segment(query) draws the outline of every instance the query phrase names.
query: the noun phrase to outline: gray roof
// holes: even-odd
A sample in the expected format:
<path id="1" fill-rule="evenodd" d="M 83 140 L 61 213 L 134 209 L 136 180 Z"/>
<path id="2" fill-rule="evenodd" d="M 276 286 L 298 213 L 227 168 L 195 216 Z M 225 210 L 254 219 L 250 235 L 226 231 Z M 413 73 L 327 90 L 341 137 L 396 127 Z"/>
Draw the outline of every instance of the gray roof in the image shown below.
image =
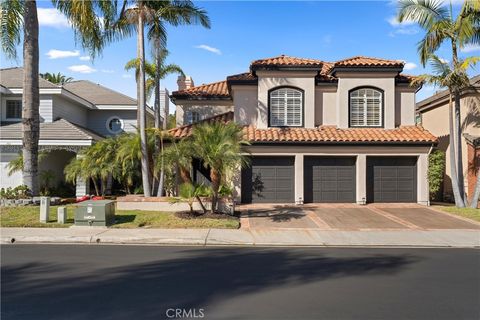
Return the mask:
<path id="1" fill-rule="evenodd" d="M 0 85 L 1 85 L 7 88 L 23 88 L 23 67 L 14 67 L 12 68 L 0 69 Z M 60 87 L 40 77 L 39 78 L 39 88 L 58 88 Z"/>
<path id="2" fill-rule="evenodd" d="M 60 119 L 50 123 L 40 123 L 40 140 L 100 140 L 104 138 L 103 137 L 93 132 L 78 125 L 72 123 L 64 119 Z M 0 127 L 0 140 L 13 140 L 22 139 L 22 122 L 10 123 L 12 124 L 3 123 Z"/>
<path id="3" fill-rule="evenodd" d="M 76 81 L 72 81 L 64 84 L 63 87 L 69 91 L 82 98 L 96 105 L 135 105 L 137 104 L 136 100 L 123 94 L 98 84 L 92 82 L 87 80 L 80 80 Z"/>
<path id="4" fill-rule="evenodd" d="M 426 108 L 430 109 L 430 104 L 434 103 L 447 97 L 448 97 L 449 93 L 448 89 L 439 92 L 421 101 L 417 102 L 416 107 L 419 110 Z M 472 87 L 472 88 L 465 90 L 465 93 L 474 92 L 473 88 L 477 88 L 480 87 L 480 75 L 478 75 L 471 78 L 470 79 L 470 83 Z"/>

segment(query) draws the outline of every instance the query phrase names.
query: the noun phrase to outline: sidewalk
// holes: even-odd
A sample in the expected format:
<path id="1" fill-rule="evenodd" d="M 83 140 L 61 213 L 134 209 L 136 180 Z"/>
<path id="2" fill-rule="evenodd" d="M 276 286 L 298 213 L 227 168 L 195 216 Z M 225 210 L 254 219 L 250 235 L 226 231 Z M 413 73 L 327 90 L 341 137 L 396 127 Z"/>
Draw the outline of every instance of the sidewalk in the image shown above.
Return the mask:
<path id="1" fill-rule="evenodd" d="M 363 246 L 412 247 L 480 247 L 480 230 L 427 230 L 359 231 L 315 230 L 264 230 L 198 229 L 117 229 L 94 227 L 72 227 L 70 228 L 0 228 L 0 240 L 2 244 L 29 243 L 99 244 L 145 244 L 168 245 L 199 245 L 203 246 L 226 245 L 253 246 Z"/>

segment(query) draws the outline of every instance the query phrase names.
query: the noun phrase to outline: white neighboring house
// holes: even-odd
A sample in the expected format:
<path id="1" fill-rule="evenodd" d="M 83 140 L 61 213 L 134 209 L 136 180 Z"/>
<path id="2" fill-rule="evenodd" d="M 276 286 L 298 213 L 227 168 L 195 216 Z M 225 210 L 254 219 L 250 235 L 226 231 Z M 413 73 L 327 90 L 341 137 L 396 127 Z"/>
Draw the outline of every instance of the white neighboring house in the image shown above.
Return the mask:
<path id="1" fill-rule="evenodd" d="M 137 119 L 137 101 L 121 93 L 90 81 L 84 80 L 73 81 L 60 86 L 41 78 L 39 82 L 40 98 L 40 132 L 39 151 L 50 150 L 46 159 L 39 164 L 39 172 L 50 169 L 55 175 L 55 184 L 64 181 L 64 166 L 83 149 L 108 136 L 115 135 L 125 132 L 135 132 Z M 22 132 L 21 128 L 22 108 L 22 89 L 23 67 L 0 69 L 0 105 L 1 109 L 0 136 L 0 188 L 14 187 L 22 184 L 22 173 L 18 172 L 8 177 L 6 166 L 11 160 L 19 156 L 22 146 Z M 77 181 L 76 188 L 76 195 L 81 196 L 89 193 L 89 185 L 81 181 Z M 147 123 L 153 124 L 154 114 L 153 110 L 147 107 Z"/>

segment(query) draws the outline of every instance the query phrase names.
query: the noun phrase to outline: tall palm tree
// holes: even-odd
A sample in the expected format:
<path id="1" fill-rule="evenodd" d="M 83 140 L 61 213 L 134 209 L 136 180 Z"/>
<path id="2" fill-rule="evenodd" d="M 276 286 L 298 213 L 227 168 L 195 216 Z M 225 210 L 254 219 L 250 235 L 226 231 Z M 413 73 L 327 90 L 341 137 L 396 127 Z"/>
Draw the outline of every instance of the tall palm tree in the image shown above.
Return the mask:
<path id="1" fill-rule="evenodd" d="M 449 91 L 449 126 L 450 162 L 450 166 L 453 194 L 454 192 L 455 203 L 457 207 L 465 207 L 466 201 L 462 195 L 459 182 L 457 183 L 459 178 L 455 161 L 455 145 L 456 143 L 454 135 L 454 126 L 452 114 L 452 105 L 454 96 L 457 91 L 470 86 L 469 78 L 466 72 L 469 68 L 477 63 L 480 58 L 474 58 L 460 59 L 459 64 L 456 68 L 443 61 L 434 54 L 430 54 L 428 58 L 434 73 L 433 75 L 426 74 L 418 76 L 413 82 L 412 85 L 416 85 L 424 82 L 441 87 L 447 87 Z"/>
<path id="2" fill-rule="evenodd" d="M 166 42 L 166 36 L 165 23 L 176 26 L 182 24 L 186 25 L 199 23 L 206 27 L 210 27 L 210 23 L 205 11 L 196 7 L 191 1 L 167 0 L 169 1 L 155 1 L 137 0 L 133 2 L 134 6 L 125 11 L 124 20 L 127 23 L 135 22 L 137 33 L 137 58 L 139 61 L 139 68 L 137 85 L 138 123 L 140 131 L 142 158 L 142 180 L 145 197 L 151 196 L 151 188 L 150 177 L 148 173 L 150 170 L 148 162 L 148 153 L 146 139 L 146 121 L 145 102 L 146 98 L 145 83 L 145 70 L 144 27 L 150 26 L 148 33 L 149 39 L 155 39 L 164 45 Z M 124 0 L 123 8 L 130 1 Z"/>
<path id="3" fill-rule="evenodd" d="M 216 211 L 219 191 L 221 185 L 226 183 L 226 177 L 235 170 L 248 164 L 248 159 L 245 155 L 244 146 L 250 144 L 243 139 L 243 135 L 242 128 L 234 123 L 227 123 L 216 122 L 209 124 L 197 125 L 193 130 L 192 137 L 192 142 L 195 147 L 195 156 L 202 160 L 205 167 L 210 169 L 210 175 L 212 191 L 212 213 Z"/>
<path id="4" fill-rule="evenodd" d="M 38 178 L 39 124 L 39 55 L 38 36 L 39 30 L 36 1 L 4 0 L 0 2 L 1 8 L 1 17 L 0 21 L 1 29 L 0 36 L 3 50 L 7 57 L 12 58 L 16 58 L 16 47 L 20 42 L 20 36 L 22 28 L 23 30 L 23 60 L 24 66 L 23 83 L 22 112 L 22 125 L 23 139 L 22 148 L 24 164 L 23 167 L 23 184 L 28 186 L 34 196 L 39 194 Z"/>
<path id="5" fill-rule="evenodd" d="M 64 84 L 72 81 L 73 79 L 72 77 L 68 77 L 64 75 L 59 72 L 57 74 L 48 72 L 46 73 L 41 73 L 40 76 L 41 77 L 46 80 L 55 84 L 63 85 Z"/>
<path id="6" fill-rule="evenodd" d="M 145 62 L 145 72 L 148 77 L 146 80 L 146 92 L 148 97 L 150 97 L 153 90 L 155 93 L 155 100 L 154 104 L 155 116 L 155 128 L 160 129 L 162 123 L 163 130 L 167 129 L 168 112 L 165 107 L 163 111 L 163 118 L 164 120 L 161 124 L 160 105 L 160 81 L 170 74 L 177 73 L 184 75 L 184 73 L 180 66 L 173 64 L 165 64 L 165 60 L 168 55 L 167 49 L 159 50 L 154 49 L 154 54 L 161 53 L 155 57 L 155 63 Z M 137 59 L 130 59 L 125 66 L 125 70 L 135 69 L 137 79 L 138 77 L 140 61 Z M 164 169 L 162 164 L 160 171 L 160 176 L 156 196 L 162 196 L 164 188 Z M 155 153 L 161 157 L 163 153 L 163 133 L 157 133 L 157 141 L 156 146 L 160 145 L 160 150 L 156 148 Z M 157 40 L 154 40 L 154 48 L 159 45 Z"/>
<path id="7" fill-rule="evenodd" d="M 480 2 L 476 1 L 465 1 L 457 17 L 454 17 L 451 4 L 449 9 L 443 6 L 443 1 L 431 0 L 399 0 L 399 6 L 398 19 L 400 22 L 407 21 L 411 21 L 415 22 L 427 32 L 424 37 L 418 44 L 418 50 L 421 62 L 424 66 L 430 58 L 431 54 L 438 50 L 443 43 L 448 42 L 451 48 L 452 60 L 452 68 L 455 70 L 459 69 L 461 64 L 458 54 L 458 50 L 469 44 L 480 44 Z M 452 181 L 452 185 L 457 184 L 454 188 L 459 190 L 460 194 L 454 196 L 462 199 L 455 199 L 456 204 L 462 206 L 466 201 L 463 170 L 462 155 L 462 133 L 460 107 L 460 95 L 463 87 L 456 87 L 452 89 L 455 115 L 455 138 L 456 148 L 454 153 L 450 155 L 450 159 L 456 166 L 457 176 Z M 455 147 L 451 144 L 451 148 Z"/>

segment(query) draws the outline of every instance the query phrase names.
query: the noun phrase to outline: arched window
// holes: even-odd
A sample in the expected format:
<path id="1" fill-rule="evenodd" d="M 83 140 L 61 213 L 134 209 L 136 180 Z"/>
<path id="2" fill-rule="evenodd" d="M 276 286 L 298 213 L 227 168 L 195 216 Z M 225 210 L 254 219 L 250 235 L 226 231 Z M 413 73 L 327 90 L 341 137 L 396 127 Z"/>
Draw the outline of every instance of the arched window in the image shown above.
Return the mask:
<path id="1" fill-rule="evenodd" d="M 350 92 L 350 127 L 383 127 L 383 92 L 373 88 L 361 88 Z"/>
<path id="2" fill-rule="evenodd" d="M 286 88 L 281 88 L 271 91 L 269 95 L 269 126 L 303 126 L 303 92 L 297 89 L 284 87 Z"/>

